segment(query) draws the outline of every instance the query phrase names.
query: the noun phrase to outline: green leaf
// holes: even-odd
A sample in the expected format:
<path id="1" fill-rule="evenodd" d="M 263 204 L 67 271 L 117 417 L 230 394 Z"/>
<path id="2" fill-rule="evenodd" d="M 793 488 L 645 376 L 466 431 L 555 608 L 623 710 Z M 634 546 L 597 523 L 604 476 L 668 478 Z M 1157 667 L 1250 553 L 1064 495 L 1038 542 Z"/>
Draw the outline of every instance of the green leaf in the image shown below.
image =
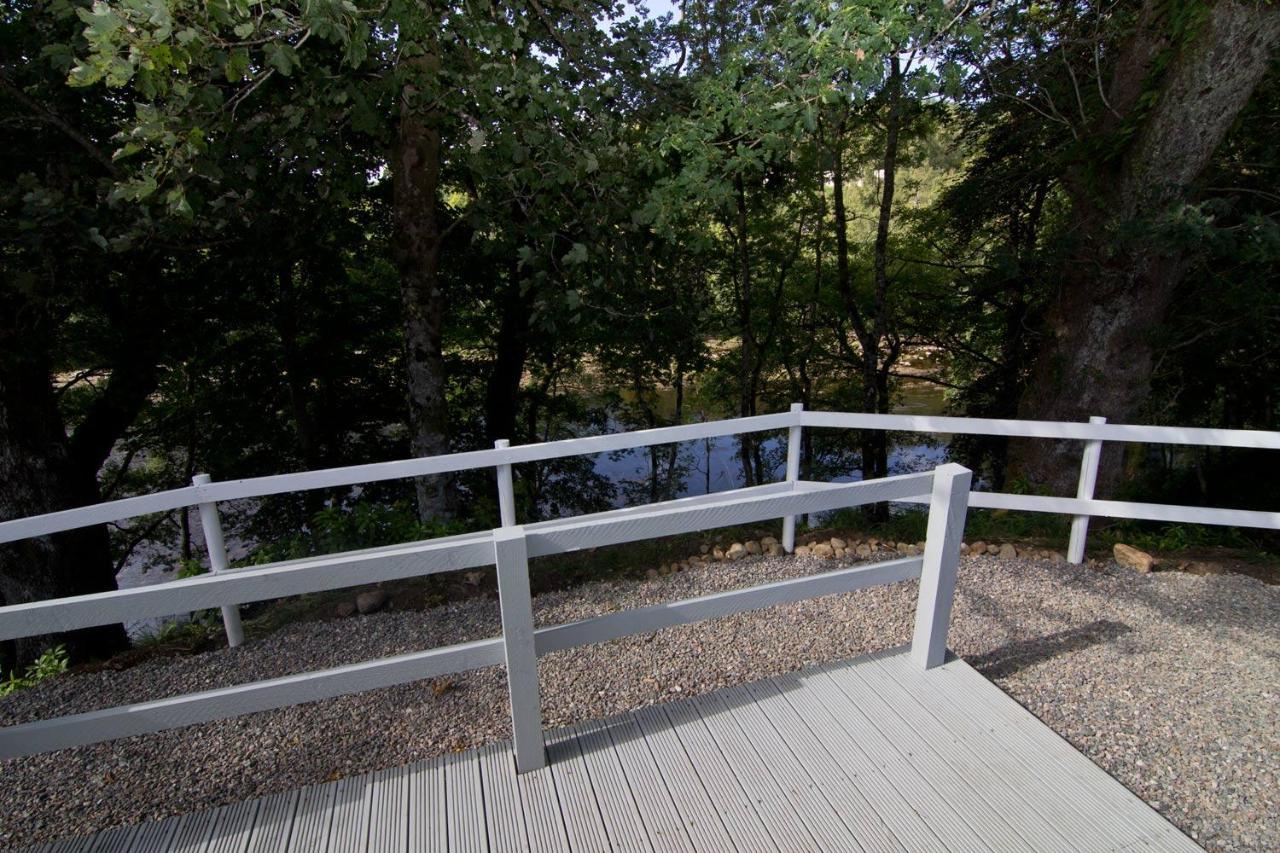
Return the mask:
<path id="1" fill-rule="evenodd" d="M 289 76 L 294 68 L 301 65 L 295 50 L 291 46 L 272 42 L 265 45 L 263 51 L 266 62 L 273 67 L 283 76 Z"/>
<path id="2" fill-rule="evenodd" d="M 250 64 L 248 51 L 241 47 L 231 50 L 225 68 L 225 76 L 228 82 L 235 83 L 240 82 L 248 77 Z"/>
<path id="3" fill-rule="evenodd" d="M 581 243 L 574 243 L 570 251 L 563 256 L 561 262 L 567 265 L 574 265 L 584 263 L 588 260 L 588 251 L 586 246 Z"/>

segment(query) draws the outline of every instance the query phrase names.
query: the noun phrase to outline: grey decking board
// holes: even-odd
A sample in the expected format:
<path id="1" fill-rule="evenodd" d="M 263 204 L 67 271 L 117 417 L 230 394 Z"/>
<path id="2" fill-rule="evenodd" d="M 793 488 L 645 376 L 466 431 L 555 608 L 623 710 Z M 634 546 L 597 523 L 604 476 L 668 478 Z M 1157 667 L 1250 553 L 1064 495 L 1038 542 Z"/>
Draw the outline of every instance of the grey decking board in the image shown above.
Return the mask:
<path id="1" fill-rule="evenodd" d="M 1031 850 L 1037 853 L 1062 853 L 1068 849 L 1147 851 L 1200 849 L 1184 835 L 961 660 L 925 672 L 900 653 L 882 653 L 589 722 L 545 734 L 550 767 L 517 776 L 508 741 L 408 765 L 59 843 L 48 849 L 112 853 L 292 851 L 565 851 L 812 850 Z"/>
<path id="2" fill-rule="evenodd" d="M 989 720 L 975 719 L 967 714 L 951 699 L 939 694 L 919 670 L 898 671 L 884 666 L 884 671 L 900 681 L 918 704 L 963 740 L 972 744 L 988 767 L 1018 789 L 1027 793 L 1035 808 L 1081 849 L 1111 849 L 1132 839 L 1118 840 L 1113 831 L 1085 808 L 1055 774 L 1046 774 L 1043 760 L 1039 765 L 1026 761 L 1014 754 L 993 728 Z"/>
<path id="3" fill-rule="evenodd" d="M 894 726 L 895 742 L 920 744 L 948 766 L 950 775 L 959 783 L 953 786 L 957 795 L 968 800 L 965 816 L 971 811 L 984 811 L 1008 826 L 1027 849 L 1048 853 L 1073 853 L 1077 848 L 1025 799 L 1022 794 L 974 753 L 968 740 L 957 735 L 934 718 L 894 681 L 876 667 L 841 668 L 825 666 L 821 671 L 839 690 L 851 677 L 860 680 L 868 689 L 855 698 L 865 704 L 863 710 L 871 713 L 891 711 L 894 717 L 885 724 Z M 938 778 L 944 774 L 940 771 L 928 771 L 933 760 L 921 760 L 922 772 L 935 772 Z M 982 779 L 988 784 L 967 786 L 965 780 Z M 929 741 L 917 734 L 926 731 L 932 733 Z M 893 719 L 903 723 L 899 728 Z"/>
<path id="4" fill-rule="evenodd" d="M 215 826 L 207 849 L 208 853 L 244 853 L 248 846 L 252 828 L 260 803 L 256 799 L 227 805 L 218 810 Z"/>
<path id="5" fill-rule="evenodd" d="M 1087 823 L 1105 829 L 1112 845 L 1123 846 L 1142 838 L 1151 838 L 1174 849 L 1196 850 L 1201 849 L 1126 788 L 1095 765 L 1013 700 L 962 661 L 955 659 L 915 679 L 917 692 L 952 705 L 971 720 L 986 728 L 1003 743 L 1006 753 L 1034 771 L 1042 773 L 1045 766 L 1056 767 L 1061 773 L 1044 775 L 1082 815 Z M 903 667 L 894 655 L 877 661 L 885 669 L 906 679 L 921 675 Z M 1106 814 L 1110 819 L 1100 820 Z"/>
<path id="6" fill-rule="evenodd" d="M 853 849 L 872 851 L 869 845 L 857 836 L 856 828 L 841 811 L 840 800 L 824 788 L 774 728 L 763 712 L 742 687 L 732 687 L 708 696 L 727 711 L 744 734 L 746 740 L 758 754 L 790 801 L 795 803 L 809 824 L 810 832 L 834 850 Z"/>
<path id="7" fill-rule="evenodd" d="M 744 791 L 754 804 L 777 844 L 785 851 L 800 850 L 838 850 L 841 846 L 839 841 L 826 846 L 820 843 L 763 761 L 747 742 L 743 733 L 727 710 L 718 710 L 699 697 L 687 703 L 698 715 L 711 737 L 734 771 Z"/>
<path id="8" fill-rule="evenodd" d="M 576 735 L 571 727 L 547 733 L 545 741 L 548 761 L 558 800 L 562 811 L 571 849 L 577 851 L 610 849 L 607 830 L 596 799 Z"/>
<path id="9" fill-rule="evenodd" d="M 478 750 L 489 842 L 491 850 L 512 851 L 527 851 L 529 847 L 525 816 L 515 779 L 516 775 L 510 741 L 490 743 Z"/>
<path id="10" fill-rule="evenodd" d="M 214 828 L 216 811 L 207 810 L 182 816 L 171 840 L 169 850 L 175 853 L 201 853 L 207 849 Z"/>
<path id="11" fill-rule="evenodd" d="M 924 818 L 927 824 L 948 850 L 969 850 L 975 853 L 991 850 L 1019 853 L 1028 849 L 1028 844 L 978 798 L 974 790 L 986 781 L 982 779 L 963 780 L 957 777 L 950 766 L 937 759 L 928 743 L 944 735 L 940 729 L 912 732 L 892 708 L 880 702 L 865 682 L 851 681 L 847 692 L 841 690 L 827 673 L 819 671 L 804 674 L 804 689 L 809 695 L 821 701 L 808 704 L 815 712 L 824 714 L 845 732 L 854 747 L 862 749 L 882 770 L 903 796 Z"/>
<path id="12" fill-rule="evenodd" d="M 485 819 L 479 760 L 476 753 L 469 751 L 447 755 L 444 761 L 446 818 L 449 850 L 482 853 L 489 850 L 488 834 Z"/>
<path id="13" fill-rule="evenodd" d="M 517 775 L 515 781 L 523 811 L 530 849 L 536 853 L 568 853 L 570 848 L 562 810 L 559 803 L 552 773 L 549 766 Z"/>
<path id="14" fill-rule="evenodd" d="M 641 815 L 649 838 L 657 849 L 668 851 L 693 851 L 693 845 L 666 781 L 662 776 L 642 732 L 632 715 L 620 715 L 603 721 L 602 727 L 608 734 L 611 747 L 619 762 Z"/>
<path id="15" fill-rule="evenodd" d="M 288 848 L 290 833 L 301 791 L 297 789 L 263 798 L 253 825 L 248 847 L 249 853 L 277 853 Z"/>
<path id="16" fill-rule="evenodd" d="M 913 851 L 935 850 L 941 852 L 953 849 L 965 853 L 976 853 L 980 846 L 977 839 L 955 831 L 953 825 L 959 820 L 951 808 L 928 797 L 927 784 L 902 764 L 899 756 L 886 760 L 887 745 L 861 719 L 842 719 L 808 695 L 802 695 L 798 700 L 792 695 L 798 690 L 810 690 L 792 675 L 758 685 L 760 690 L 772 686 L 809 731 L 853 782 L 870 806 L 906 848 Z"/>
<path id="17" fill-rule="evenodd" d="M 408 847 L 408 772 L 406 767 L 396 767 L 377 771 L 371 774 L 372 780 L 368 795 L 370 820 L 367 836 L 368 840 L 368 849 L 374 853 L 403 853 Z"/>
<path id="18" fill-rule="evenodd" d="M 642 853 L 655 848 L 642 819 L 632 791 L 608 733 L 600 721 L 592 721 L 575 727 L 584 762 L 613 851 L 632 851 Z"/>
<path id="19" fill-rule="evenodd" d="M 170 848 L 170 842 L 175 833 L 180 820 L 180 816 L 173 816 L 154 823 L 140 825 L 139 830 L 133 837 L 126 853 L 166 853 Z"/>
<path id="20" fill-rule="evenodd" d="M 369 780 L 366 775 L 343 778 L 337 782 L 335 796 L 332 807 L 333 812 L 326 849 L 332 853 L 344 853 L 351 850 L 362 850 L 367 845 L 369 816 L 368 812 Z"/>
<path id="21" fill-rule="evenodd" d="M 695 849 L 704 850 L 730 850 L 737 849 L 716 807 L 664 713 L 651 706 L 635 712 L 634 716 L 657 767 L 672 794 L 675 807 Z"/>
<path id="22" fill-rule="evenodd" d="M 288 850 L 292 853 L 306 853 L 326 849 L 334 813 L 334 806 L 338 787 L 336 783 L 319 784 L 300 789 L 298 802 L 295 808 L 293 822 L 290 827 L 290 833 Z"/>
<path id="23" fill-rule="evenodd" d="M 445 779 L 442 757 L 426 761 L 416 762 L 406 768 L 407 776 L 409 805 L 408 824 L 408 853 L 444 853 L 448 848 L 448 838 Z"/>
<path id="24" fill-rule="evenodd" d="M 978 702 L 998 714 L 1018 733 L 1026 747 L 1025 755 L 1041 753 L 1052 757 L 1078 782 L 1111 805 L 1120 818 L 1139 830 L 1143 838 L 1150 838 L 1171 849 L 1200 850 L 1198 845 L 1116 779 L 1103 771 L 1068 742 L 962 660 L 954 659 L 949 662 L 943 675 L 956 678 L 966 690 L 957 698 Z M 986 686 L 987 690 L 973 690 L 978 685 Z"/>
<path id="25" fill-rule="evenodd" d="M 665 715 L 702 783 L 715 805 L 717 812 L 738 849 L 757 850 L 781 849 L 758 814 L 754 805 L 702 722 L 695 708 L 688 702 L 678 702 L 657 706 Z"/>
<path id="26" fill-rule="evenodd" d="M 887 821 L 898 816 L 878 814 L 866 797 L 867 779 L 875 786 L 887 784 L 869 767 L 848 769 L 832 758 L 824 746 L 815 739 L 785 699 L 770 684 L 743 685 L 743 692 L 752 698 L 784 741 L 827 795 L 864 847 L 874 850 L 901 850 L 916 849 L 911 844 L 912 838 L 926 838 L 932 834 L 916 817 L 917 825 L 891 827 Z M 915 830 L 909 837 L 902 837 L 897 834 L 905 830 Z"/>
<path id="27" fill-rule="evenodd" d="M 1086 782 L 1114 804 L 1128 806 L 1121 811 L 1122 818 L 1144 833 L 1163 841 L 1172 838 L 1182 842 L 1194 843 L 1120 782 L 1105 772 L 1098 774 L 1100 768 L 1077 749 L 962 660 L 955 659 L 949 662 L 945 675 L 957 678 L 970 685 L 983 684 L 991 688 L 969 697 L 998 713 L 1024 740 L 1029 749 L 1048 755 L 1061 764 L 1077 781 Z"/>

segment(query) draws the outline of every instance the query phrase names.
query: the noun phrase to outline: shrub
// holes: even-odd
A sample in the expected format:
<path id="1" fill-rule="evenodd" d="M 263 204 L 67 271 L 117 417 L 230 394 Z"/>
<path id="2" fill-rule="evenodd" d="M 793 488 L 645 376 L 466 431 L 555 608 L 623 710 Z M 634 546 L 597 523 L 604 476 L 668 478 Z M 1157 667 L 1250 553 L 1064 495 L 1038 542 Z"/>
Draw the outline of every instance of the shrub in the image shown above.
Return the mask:
<path id="1" fill-rule="evenodd" d="M 43 652 L 36 661 L 28 666 L 24 675 L 19 676 L 16 670 L 0 683 L 0 696 L 8 695 L 18 690 L 32 687 L 44 680 L 66 671 L 69 661 L 66 646 L 58 645 Z"/>

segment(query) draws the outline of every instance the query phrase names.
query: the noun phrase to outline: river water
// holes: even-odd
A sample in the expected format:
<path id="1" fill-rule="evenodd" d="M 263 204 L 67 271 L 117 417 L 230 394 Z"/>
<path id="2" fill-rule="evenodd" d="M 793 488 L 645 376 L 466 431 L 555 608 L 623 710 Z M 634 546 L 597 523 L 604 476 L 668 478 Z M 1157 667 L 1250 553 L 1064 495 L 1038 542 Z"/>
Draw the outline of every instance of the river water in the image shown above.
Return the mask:
<path id="1" fill-rule="evenodd" d="M 743 486 L 744 481 L 738 439 L 730 436 L 680 444 L 681 463 L 688 471 L 678 496 L 694 496 Z M 901 474 L 929 470 L 946 461 L 947 449 L 945 437 L 925 434 L 891 433 L 889 474 Z M 638 492 L 650 476 L 650 457 L 646 449 L 642 448 L 613 454 L 603 454 L 597 459 L 594 471 L 616 485 L 634 484 Z M 919 379 L 907 379 L 902 382 L 893 412 L 897 414 L 934 415 L 943 413 L 946 401 L 941 386 Z M 774 434 L 761 443 L 764 459 L 774 462 L 771 473 L 773 479 L 782 479 L 785 474 L 785 437 Z M 829 479 L 836 482 L 851 482 L 863 479 L 860 469 L 854 466 L 832 475 Z M 663 392 L 658 395 L 659 413 L 669 418 L 674 410 L 674 393 Z M 621 489 L 616 504 L 620 506 L 629 503 Z M 707 419 L 727 416 L 718 412 Z M 622 425 L 611 423 L 614 429 L 622 430 Z"/>

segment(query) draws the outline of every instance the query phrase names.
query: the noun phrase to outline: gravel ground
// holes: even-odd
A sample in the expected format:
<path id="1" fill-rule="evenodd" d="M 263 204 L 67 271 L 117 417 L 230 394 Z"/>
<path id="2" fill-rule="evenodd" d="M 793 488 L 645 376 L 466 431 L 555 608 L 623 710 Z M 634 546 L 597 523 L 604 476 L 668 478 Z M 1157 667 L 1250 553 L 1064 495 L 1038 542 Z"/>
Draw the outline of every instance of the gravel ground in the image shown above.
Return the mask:
<path id="1" fill-rule="evenodd" d="M 1141 575 L 1110 565 L 1089 567 L 983 557 L 963 561 L 951 638 L 953 649 L 1204 846 L 1217 850 L 1278 850 L 1280 839 L 1280 589 L 1237 575 L 1203 577 L 1174 572 Z M 504 679 L 495 668 L 117 742 L 0 763 L 6 803 L 0 814 L 0 845 L 19 845 L 189 811 L 403 763 L 509 736 Z M 909 639 L 916 587 L 912 582 L 782 607 L 551 655 L 540 662 L 545 724 L 552 727 L 905 643 Z M 67 675 L 0 701 L 0 725 L 205 689 L 495 635 L 500 624 L 495 600 L 477 599 L 427 612 L 405 612 L 292 626 L 243 648 L 147 662 L 126 671 Z M 539 624 L 553 624 L 613 610 L 828 570 L 836 563 L 815 558 L 757 557 L 643 581 L 599 584 L 542 596 L 534 601 Z"/>

